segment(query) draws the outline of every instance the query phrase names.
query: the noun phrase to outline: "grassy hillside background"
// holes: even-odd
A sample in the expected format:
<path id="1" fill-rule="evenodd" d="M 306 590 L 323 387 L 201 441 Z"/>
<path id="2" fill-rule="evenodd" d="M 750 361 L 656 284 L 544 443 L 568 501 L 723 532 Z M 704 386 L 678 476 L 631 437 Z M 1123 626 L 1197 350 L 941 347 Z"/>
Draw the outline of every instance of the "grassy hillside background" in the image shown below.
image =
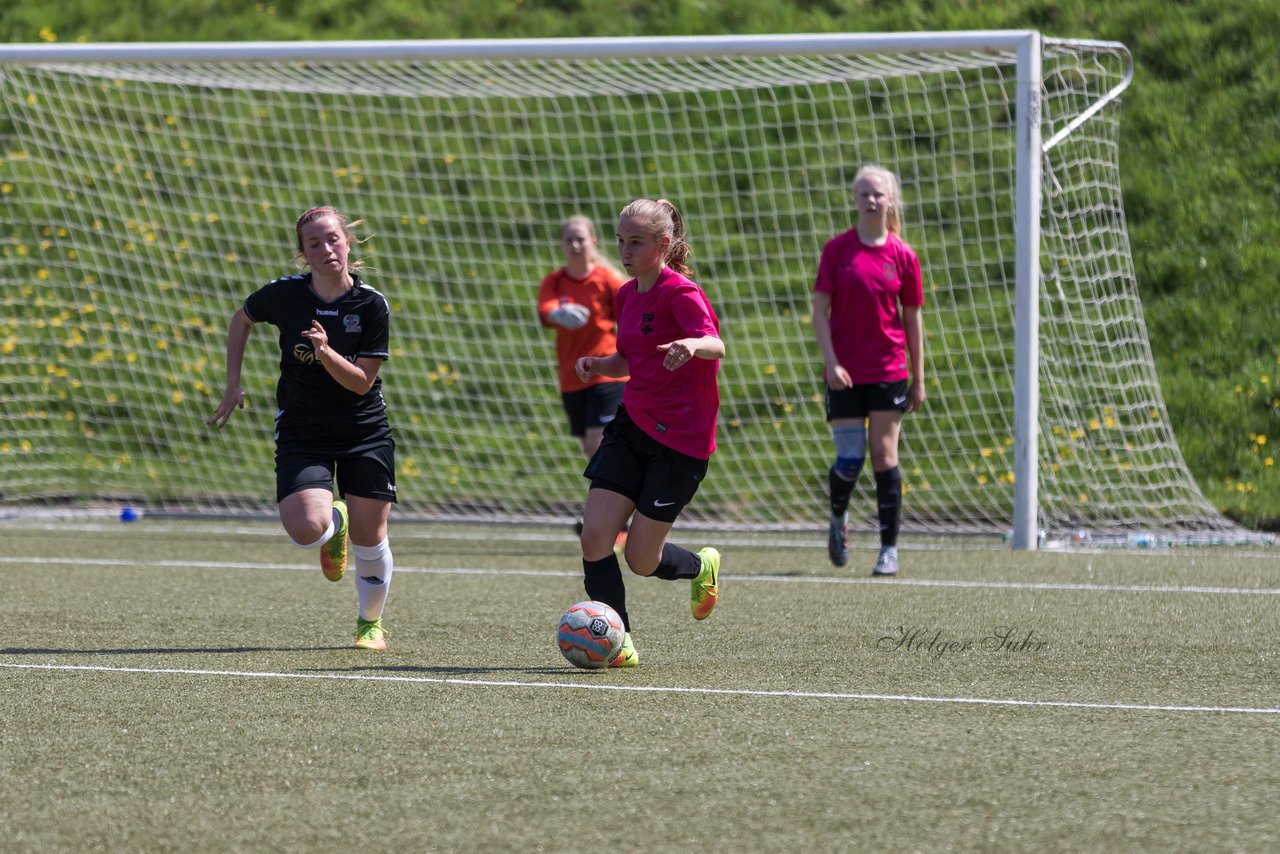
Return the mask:
<path id="1" fill-rule="evenodd" d="M 1261 0 L 1137 1 L 1109 10 L 1081 0 L 1057 2 L 904 2 L 887 9 L 872 3 L 825 0 L 671 0 L 641 3 L 628 0 L 480 0 L 460 5 L 418 0 L 386 0 L 364 8 L 337 0 L 272 3 L 172 0 L 129 3 L 125 12 L 105 0 L 66 0 L 56 5 L 17 0 L 0 9 L 0 38 L 7 42 L 500 37 L 1039 28 L 1048 35 L 1122 41 L 1134 52 L 1135 81 L 1124 97 L 1121 174 L 1136 269 L 1162 388 L 1183 452 L 1206 494 L 1219 508 L 1253 526 L 1280 528 L 1280 485 L 1273 458 L 1280 440 L 1280 343 L 1275 340 L 1280 277 L 1280 7 Z"/>

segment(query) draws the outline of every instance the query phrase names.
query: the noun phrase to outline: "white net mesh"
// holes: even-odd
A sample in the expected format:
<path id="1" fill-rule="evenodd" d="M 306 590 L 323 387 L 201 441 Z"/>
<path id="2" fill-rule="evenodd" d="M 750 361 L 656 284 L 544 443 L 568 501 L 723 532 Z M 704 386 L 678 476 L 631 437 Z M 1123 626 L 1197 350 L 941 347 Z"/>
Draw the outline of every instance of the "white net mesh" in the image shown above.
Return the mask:
<path id="1" fill-rule="evenodd" d="M 585 494 L 580 457 L 558 404 L 552 337 L 535 322 L 537 282 L 560 261 L 557 229 L 574 212 L 592 216 L 608 249 L 617 212 L 632 197 L 672 197 L 689 222 L 695 272 L 719 312 L 729 353 L 723 363 L 720 448 L 686 521 L 729 526 L 813 527 L 824 519 L 826 470 L 833 452 L 821 409 L 820 362 L 809 321 L 813 275 L 822 242 L 853 224 L 849 182 L 860 163 L 878 160 L 901 174 L 906 202 L 905 237 L 919 252 L 926 280 L 927 404 L 904 422 L 904 527 L 915 531 L 1007 530 L 1012 513 L 1015 67 L 1010 51 L 884 55 L 475 61 L 7 64 L 0 86 L 0 283 L 3 287 L 0 502 L 128 500 L 154 510 L 271 509 L 274 331 L 254 335 L 244 375 L 252 406 L 220 433 L 204 425 L 221 395 L 226 321 L 248 292 L 291 269 L 292 221 L 301 210 L 325 203 L 367 220 L 369 278 L 392 302 L 392 358 L 382 373 L 398 444 L 403 515 L 529 518 L 574 516 Z M 1233 531 L 1205 502 L 1181 459 L 1158 390 L 1130 259 L 1119 189 L 1118 102 L 1112 101 L 1046 150 L 1043 162 L 1041 523 L 1052 529 Z M 1129 57 L 1120 46 L 1045 43 L 1043 107 L 1045 140 L 1101 102 L 1123 77 Z M 866 528 L 875 501 L 854 499 Z"/>

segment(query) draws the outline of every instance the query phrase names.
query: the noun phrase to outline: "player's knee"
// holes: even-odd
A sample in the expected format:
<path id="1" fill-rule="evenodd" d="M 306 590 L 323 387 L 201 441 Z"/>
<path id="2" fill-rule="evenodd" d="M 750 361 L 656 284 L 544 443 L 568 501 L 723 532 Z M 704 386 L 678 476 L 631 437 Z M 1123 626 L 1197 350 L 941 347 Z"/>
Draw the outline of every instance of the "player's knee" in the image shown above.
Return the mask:
<path id="1" fill-rule="evenodd" d="M 836 457 L 833 469 L 838 476 L 845 480 L 855 480 L 865 462 L 867 451 L 867 434 L 863 423 L 833 427 L 833 437 L 836 453 Z"/>
<path id="2" fill-rule="evenodd" d="M 833 465 L 833 469 L 837 476 L 844 480 L 849 481 L 856 480 L 865 463 L 865 458 L 837 457 Z"/>
<path id="3" fill-rule="evenodd" d="M 653 554 L 652 550 L 643 548 L 639 543 L 633 545 L 630 538 L 624 550 L 624 554 L 627 566 L 634 574 L 647 577 L 653 575 L 659 565 L 660 554 Z"/>

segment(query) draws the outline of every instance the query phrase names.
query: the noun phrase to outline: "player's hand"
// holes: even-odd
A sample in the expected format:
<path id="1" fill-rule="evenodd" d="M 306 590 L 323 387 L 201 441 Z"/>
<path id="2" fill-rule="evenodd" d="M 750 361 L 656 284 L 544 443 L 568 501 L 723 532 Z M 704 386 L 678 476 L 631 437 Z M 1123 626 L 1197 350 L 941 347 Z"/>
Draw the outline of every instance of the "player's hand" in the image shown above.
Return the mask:
<path id="1" fill-rule="evenodd" d="M 688 343 L 689 339 L 682 339 L 666 344 L 658 345 L 657 349 L 665 352 L 663 367 L 670 371 L 674 371 L 693 359 L 695 355 L 694 349 Z"/>
<path id="2" fill-rule="evenodd" d="M 575 363 L 575 371 L 580 381 L 587 382 L 592 378 L 596 357 L 580 357 Z"/>
<path id="3" fill-rule="evenodd" d="M 926 396 L 923 383 L 918 383 L 912 382 L 909 387 L 907 395 L 906 412 L 913 412 L 920 409 L 924 401 Z"/>
<path id="4" fill-rule="evenodd" d="M 833 390 L 842 390 L 850 387 L 852 384 L 851 378 L 847 370 L 841 365 L 838 364 L 827 369 L 827 382 L 829 387 Z"/>
<path id="5" fill-rule="evenodd" d="M 302 336 L 310 340 L 314 351 L 317 357 L 328 347 L 328 339 L 327 332 L 319 322 L 313 319 L 310 328 L 301 332 Z"/>
<path id="6" fill-rule="evenodd" d="M 568 330 L 575 330 L 585 326 L 590 317 L 590 311 L 586 306 L 574 303 L 566 303 L 548 313 L 547 320 Z"/>
<path id="7" fill-rule="evenodd" d="M 206 423 L 221 429 L 227 422 L 237 408 L 244 409 L 246 405 L 244 389 L 238 385 L 226 389 L 222 400 L 214 414 Z"/>

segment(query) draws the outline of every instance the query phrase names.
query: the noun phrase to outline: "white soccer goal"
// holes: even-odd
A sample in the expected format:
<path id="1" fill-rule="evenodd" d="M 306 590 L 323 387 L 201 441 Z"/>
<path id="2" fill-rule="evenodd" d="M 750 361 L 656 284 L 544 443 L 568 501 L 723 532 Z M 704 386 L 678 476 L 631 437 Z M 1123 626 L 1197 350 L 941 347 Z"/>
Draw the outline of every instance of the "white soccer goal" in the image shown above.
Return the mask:
<path id="1" fill-rule="evenodd" d="M 720 448 L 686 523 L 813 531 L 823 524 L 831 443 L 821 410 L 820 363 L 809 320 L 814 269 L 823 241 L 854 224 L 849 182 L 860 163 L 878 161 L 900 173 L 906 201 L 905 238 L 920 251 L 926 282 L 927 406 L 905 421 L 902 453 L 907 531 L 1012 532 L 1015 546 L 1034 547 L 1037 529 L 1229 537 L 1243 532 L 1208 505 L 1187 470 L 1168 422 L 1149 350 L 1120 201 L 1119 95 L 1130 77 L 1130 56 L 1121 44 L 1046 39 L 1031 31 L 923 34 L 434 42 L 0 46 L 0 273 L 5 317 L 0 323 L 0 504 L 126 501 L 154 512 L 271 510 L 274 331 L 254 336 L 245 373 L 251 406 L 220 433 L 204 426 L 221 395 L 226 321 L 247 293 L 291 269 L 292 221 L 301 210 L 326 202 L 367 220 L 369 279 L 393 304 L 393 354 L 382 375 L 399 446 L 401 515 L 435 518 L 570 519 L 586 495 L 577 445 L 567 434 L 554 380 L 553 339 L 535 321 L 537 282 L 559 262 L 557 227 L 574 212 L 593 217 L 609 250 L 617 211 L 633 197 L 671 197 L 688 217 L 695 269 L 721 317 L 728 354 L 723 364 Z M 865 480 L 852 506 L 870 531 L 875 500 Z"/>

